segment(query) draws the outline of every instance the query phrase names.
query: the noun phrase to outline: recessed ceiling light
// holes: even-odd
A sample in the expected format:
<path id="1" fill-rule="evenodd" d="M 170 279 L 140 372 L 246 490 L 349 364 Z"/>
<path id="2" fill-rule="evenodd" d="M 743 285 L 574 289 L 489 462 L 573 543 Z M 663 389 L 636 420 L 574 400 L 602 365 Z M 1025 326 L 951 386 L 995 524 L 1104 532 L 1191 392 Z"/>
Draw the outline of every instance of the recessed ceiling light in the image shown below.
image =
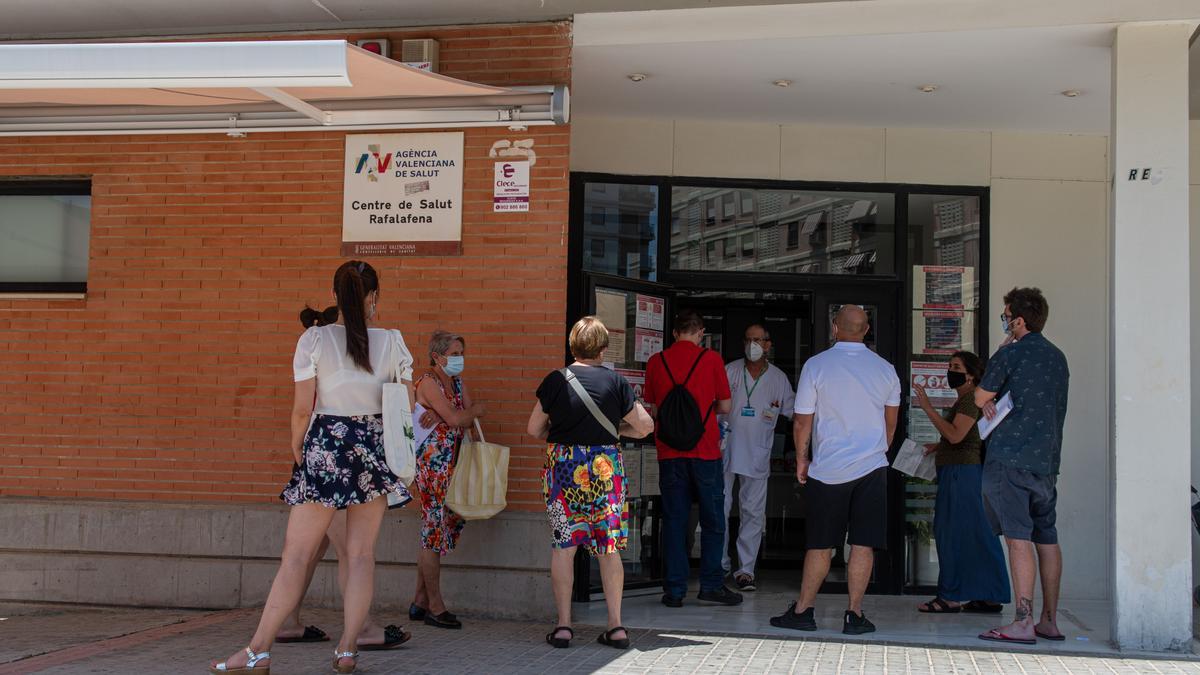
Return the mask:
<path id="1" fill-rule="evenodd" d="M 784 79 L 773 80 L 772 85 L 783 88 L 789 87 L 793 83 L 792 80 Z"/>
<path id="2" fill-rule="evenodd" d="M 938 89 L 938 86 L 933 84 L 926 84 L 918 86 L 918 90 L 924 93 L 932 93 Z"/>
<path id="3" fill-rule="evenodd" d="M 647 77 L 647 75 L 642 73 L 632 73 L 627 76 L 631 81 L 636 82 L 640 82 L 644 81 Z"/>
<path id="4" fill-rule="evenodd" d="M 1080 91 L 1073 89 L 1069 89 L 1061 92 L 1062 95 L 1069 98 L 1074 98 L 1080 96 Z"/>

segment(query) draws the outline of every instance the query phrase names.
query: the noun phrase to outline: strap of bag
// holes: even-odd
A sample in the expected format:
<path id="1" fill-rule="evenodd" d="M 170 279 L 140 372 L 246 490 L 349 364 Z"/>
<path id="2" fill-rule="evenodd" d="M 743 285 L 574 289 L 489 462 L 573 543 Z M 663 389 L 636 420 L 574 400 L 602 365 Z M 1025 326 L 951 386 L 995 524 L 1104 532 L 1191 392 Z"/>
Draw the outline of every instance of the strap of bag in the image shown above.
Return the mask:
<path id="1" fill-rule="evenodd" d="M 707 348 L 701 348 L 700 353 L 690 369 L 682 384 L 686 386 L 687 383 L 697 367 L 700 361 L 708 350 Z M 679 386 L 672 374 L 667 361 L 664 350 L 658 354 L 666 372 L 673 386 Z"/>
<path id="2" fill-rule="evenodd" d="M 582 401 L 598 423 L 610 434 L 619 441 L 619 435 L 612 423 L 600 410 L 592 398 L 572 371 L 567 366 L 560 370 L 572 388 Z"/>

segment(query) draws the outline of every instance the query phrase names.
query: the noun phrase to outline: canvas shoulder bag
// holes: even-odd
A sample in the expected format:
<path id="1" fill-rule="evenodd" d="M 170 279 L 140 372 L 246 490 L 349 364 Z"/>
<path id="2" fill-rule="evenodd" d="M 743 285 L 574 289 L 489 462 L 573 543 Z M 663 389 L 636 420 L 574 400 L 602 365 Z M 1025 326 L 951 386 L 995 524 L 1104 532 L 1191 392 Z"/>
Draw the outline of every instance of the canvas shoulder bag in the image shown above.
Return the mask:
<path id="1" fill-rule="evenodd" d="M 507 504 L 506 499 L 510 449 L 506 446 L 486 442 L 477 418 L 473 424 L 479 440 L 468 440 L 461 445 L 446 493 L 446 505 L 454 512 L 466 520 L 477 520 L 490 518 L 503 511 Z"/>
<path id="2" fill-rule="evenodd" d="M 564 367 L 560 371 L 564 376 L 566 380 L 576 394 L 582 401 L 586 407 L 595 419 L 608 433 L 614 437 L 614 440 L 619 441 L 619 433 L 610 420 L 605 416 L 577 377 L 568 367 Z"/>
<path id="3" fill-rule="evenodd" d="M 389 330 L 388 334 L 394 342 L 392 346 L 391 381 L 382 386 L 382 405 L 384 436 L 385 460 L 389 468 L 406 486 L 412 483 L 415 477 L 416 469 L 412 409 L 407 386 L 399 381 L 399 356 L 396 345 L 400 340 L 396 330 Z M 392 493 L 388 494 L 389 505 L 402 503 L 401 499 Z"/>

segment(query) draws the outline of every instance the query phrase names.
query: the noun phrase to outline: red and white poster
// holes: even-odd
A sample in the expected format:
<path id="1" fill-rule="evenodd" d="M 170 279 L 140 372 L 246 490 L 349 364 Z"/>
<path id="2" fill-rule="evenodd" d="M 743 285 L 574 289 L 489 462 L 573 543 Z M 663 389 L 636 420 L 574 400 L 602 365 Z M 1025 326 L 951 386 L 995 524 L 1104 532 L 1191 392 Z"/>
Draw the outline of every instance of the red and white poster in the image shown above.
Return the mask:
<path id="1" fill-rule="evenodd" d="M 915 387 L 920 386 L 925 388 L 927 394 L 935 407 L 946 407 L 953 404 L 957 397 L 957 393 L 949 387 L 947 380 L 948 362 L 934 362 L 912 361 L 910 365 L 910 395 L 915 395 Z"/>
<path id="2" fill-rule="evenodd" d="M 664 331 L 665 299 L 647 295 L 637 294 L 636 299 L 637 310 L 636 315 L 636 327 L 659 331 Z"/>

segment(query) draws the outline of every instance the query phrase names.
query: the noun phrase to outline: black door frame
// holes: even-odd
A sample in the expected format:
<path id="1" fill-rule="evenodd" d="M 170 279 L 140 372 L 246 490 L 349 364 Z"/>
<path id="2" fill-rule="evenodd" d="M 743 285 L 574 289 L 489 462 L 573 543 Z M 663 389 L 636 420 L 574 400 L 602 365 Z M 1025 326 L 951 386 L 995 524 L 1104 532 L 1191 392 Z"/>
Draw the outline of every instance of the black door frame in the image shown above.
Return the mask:
<path id="1" fill-rule="evenodd" d="M 571 172 L 568 239 L 567 325 L 571 325 L 586 310 L 588 287 L 583 285 L 584 197 L 587 183 L 609 183 L 653 186 L 658 189 L 656 283 L 673 288 L 730 292 L 763 291 L 789 293 L 812 293 L 815 298 L 827 294 L 852 294 L 856 288 L 868 293 L 889 290 L 896 303 L 894 326 L 895 365 L 902 382 L 908 382 L 912 346 L 912 260 L 909 225 L 909 195 L 978 196 L 980 209 L 978 278 L 979 292 L 975 341 L 982 355 L 986 353 L 989 322 L 988 281 L 990 266 L 990 188 L 981 186 L 887 183 L 801 181 L 709 177 L 639 176 L 586 172 Z M 761 190 L 892 193 L 894 198 L 894 273 L 887 275 L 837 275 L 764 272 L 703 272 L 670 270 L 670 255 L 672 188 L 676 186 Z M 900 515 L 889 517 L 889 573 L 871 586 L 869 592 L 899 594 L 905 590 L 905 505 L 903 479 L 895 474 L 890 476 L 889 510 Z M 906 423 L 909 398 L 908 387 L 902 387 L 901 421 Z M 893 457 L 907 425 L 901 424 L 888 458 Z M 814 301 L 814 322 L 818 319 Z"/>

